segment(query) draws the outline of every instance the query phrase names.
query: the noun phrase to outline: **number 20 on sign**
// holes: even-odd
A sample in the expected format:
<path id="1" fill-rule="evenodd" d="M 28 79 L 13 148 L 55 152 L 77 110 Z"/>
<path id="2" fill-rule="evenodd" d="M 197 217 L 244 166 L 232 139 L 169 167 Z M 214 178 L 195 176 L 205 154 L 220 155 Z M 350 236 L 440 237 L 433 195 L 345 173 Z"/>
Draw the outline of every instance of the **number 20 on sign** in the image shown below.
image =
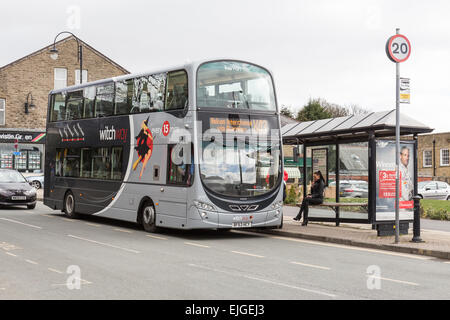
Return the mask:
<path id="1" fill-rule="evenodd" d="M 396 63 L 401 63 L 407 61 L 411 54 L 411 46 L 410 42 L 406 36 L 398 34 L 397 35 L 390 37 L 386 45 L 386 53 L 390 60 Z"/>

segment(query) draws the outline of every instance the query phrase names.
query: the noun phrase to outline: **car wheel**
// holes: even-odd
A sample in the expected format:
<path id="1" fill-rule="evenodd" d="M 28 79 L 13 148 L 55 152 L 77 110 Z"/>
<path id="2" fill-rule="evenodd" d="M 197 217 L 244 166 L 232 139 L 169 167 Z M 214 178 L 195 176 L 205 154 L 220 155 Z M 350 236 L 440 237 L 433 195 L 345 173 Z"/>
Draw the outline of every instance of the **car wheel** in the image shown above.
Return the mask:
<path id="1" fill-rule="evenodd" d="M 40 189 L 41 187 L 41 183 L 39 181 L 35 180 L 36 181 L 32 181 L 31 186 L 37 189 Z"/>
<path id="2" fill-rule="evenodd" d="M 450 194 L 449 197 L 448 195 L 446 200 L 449 201 L 450 201 Z"/>
<path id="3" fill-rule="evenodd" d="M 64 199 L 64 206 L 63 210 L 65 214 L 68 218 L 73 219 L 78 218 L 78 214 L 75 211 L 75 199 L 73 193 L 69 191 L 66 195 Z"/>
<path id="4" fill-rule="evenodd" d="M 32 204 L 34 205 L 27 205 L 27 208 L 31 210 L 35 209 L 36 205 L 37 204 Z"/>
<path id="5" fill-rule="evenodd" d="M 158 228 L 156 226 L 156 212 L 152 202 L 150 201 L 146 201 L 143 205 L 141 211 L 141 218 L 142 224 L 146 232 L 153 233 L 157 232 Z"/>

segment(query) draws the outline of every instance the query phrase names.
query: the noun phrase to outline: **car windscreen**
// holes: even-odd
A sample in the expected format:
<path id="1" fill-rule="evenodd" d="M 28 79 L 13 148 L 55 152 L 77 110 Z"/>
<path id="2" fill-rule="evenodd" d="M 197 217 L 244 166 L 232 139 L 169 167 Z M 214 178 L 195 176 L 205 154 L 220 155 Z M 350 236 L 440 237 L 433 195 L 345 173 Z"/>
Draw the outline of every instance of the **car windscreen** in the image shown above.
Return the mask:
<path id="1" fill-rule="evenodd" d="M 15 171 L 0 171 L 0 182 L 3 183 L 21 183 L 26 182 L 25 178 L 19 172 Z"/>

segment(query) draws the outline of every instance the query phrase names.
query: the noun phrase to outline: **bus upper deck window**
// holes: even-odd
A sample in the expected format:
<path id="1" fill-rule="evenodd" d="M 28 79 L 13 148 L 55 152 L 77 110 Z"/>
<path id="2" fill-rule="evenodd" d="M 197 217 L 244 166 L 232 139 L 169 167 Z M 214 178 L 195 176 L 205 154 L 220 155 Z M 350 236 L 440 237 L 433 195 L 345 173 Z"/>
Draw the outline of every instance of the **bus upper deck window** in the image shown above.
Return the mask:
<path id="1" fill-rule="evenodd" d="M 168 81 L 166 95 L 166 110 L 184 109 L 188 103 L 188 82 L 187 75 L 185 71 L 178 71 L 169 73 L 168 77 Z"/>
<path id="2" fill-rule="evenodd" d="M 114 84 L 110 84 L 102 85 L 97 87 L 97 91 L 95 103 L 95 117 L 104 117 L 108 116 L 113 115 L 114 111 L 114 105 L 113 101 L 114 95 Z"/>
<path id="3" fill-rule="evenodd" d="M 62 121 L 66 119 L 65 111 L 65 107 L 66 95 L 63 93 L 59 93 L 54 95 L 53 95 L 52 99 L 51 120 L 52 121 Z"/>

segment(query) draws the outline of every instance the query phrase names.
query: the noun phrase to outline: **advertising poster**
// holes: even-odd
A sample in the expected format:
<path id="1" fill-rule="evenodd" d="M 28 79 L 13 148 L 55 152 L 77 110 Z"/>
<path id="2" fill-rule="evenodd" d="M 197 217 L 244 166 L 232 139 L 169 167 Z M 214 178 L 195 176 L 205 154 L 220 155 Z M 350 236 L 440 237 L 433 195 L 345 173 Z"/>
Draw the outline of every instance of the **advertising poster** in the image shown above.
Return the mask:
<path id="1" fill-rule="evenodd" d="M 377 173 L 376 180 L 377 184 L 376 213 L 375 221 L 395 221 L 395 206 L 396 184 L 396 154 L 395 156 L 396 148 L 395 141 L 387 141 L 377 140 L 376 161 L 376 169 Z M 400 220 L 407 221 L 412 221 L 414 204 L 413 200 L 414 192 L 414 168 L 415 166 L 413 154 L 414 150 L 414 142 L 401 142 L 400 147 Z"/>
<path id="2" fill-rule="evenodd" d="M 313 149 L 312 152 L 312 165 L 313 173 L 318 171 L 322 171 L 321 172 L 324 177 L 326 181 L 326 184 L 328 184 L 328 150 L 327 148 L 324 148 L 320 149 Z"/>

